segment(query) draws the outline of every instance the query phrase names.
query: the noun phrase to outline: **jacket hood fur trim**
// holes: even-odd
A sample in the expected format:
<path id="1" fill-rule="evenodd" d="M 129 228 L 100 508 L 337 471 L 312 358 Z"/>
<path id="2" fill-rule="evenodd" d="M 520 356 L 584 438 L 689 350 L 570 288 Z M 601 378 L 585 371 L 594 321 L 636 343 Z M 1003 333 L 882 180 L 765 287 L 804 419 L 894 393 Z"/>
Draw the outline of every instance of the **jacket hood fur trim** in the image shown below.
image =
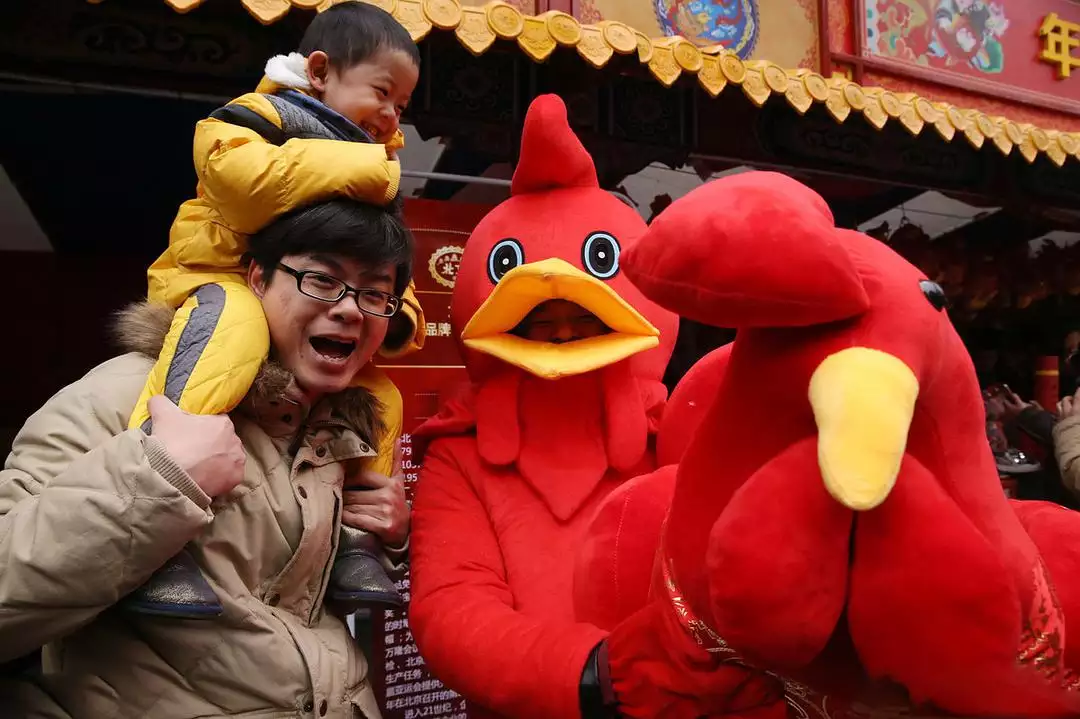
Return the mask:
<path id="1" fill-rule="evenodd" d="M 167 305 L 148 301 L 140 301 L 129 305 L 116 314 L 112 329 L 114 339 L 122 351 L 136 353 L 156 360 L 159 356 L 176 310 Z M 356 386 L 326 398 L 332 416 L 342 420 L 370 443 L 377 446 L 387 430 L 382 418 L 384 407 L 367 388 Z M 293 380 L 292 373 L 271 358 L 262 367 L 244 401 L 260 404 L 282 398 Z"/>

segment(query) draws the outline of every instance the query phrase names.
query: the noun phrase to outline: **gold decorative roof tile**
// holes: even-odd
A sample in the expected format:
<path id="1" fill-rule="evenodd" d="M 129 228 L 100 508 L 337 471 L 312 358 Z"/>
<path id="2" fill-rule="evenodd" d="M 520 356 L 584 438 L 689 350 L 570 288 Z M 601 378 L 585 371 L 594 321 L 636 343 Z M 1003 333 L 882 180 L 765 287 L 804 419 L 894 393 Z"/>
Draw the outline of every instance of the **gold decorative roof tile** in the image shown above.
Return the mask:
<path id="1" fill-rule="evenodd" d="M 463 7 L 458 0 L 364 0 L 391 12 L 418 42 L 435 29 L 453 32 L 462 45 L 477 56 L 488 50 L 496 39 L 515 40 L 524 53 L 537 62 L 545 61 L 557 47 L 572 47 L 595 68 L 602 68 L 616 55 L 636 55 L 639 62 L 663 85 L 672 86 L 683 74 L 695 76 L 702 88 L 714 97 L 731 85 L 738 86 L 753 103 L 760 106 L 775 94 L 782 97 L 800 114 L 821 103 L 837 122 L 843 123 L 854 114 L 861 114 L 878 130 L 895 121 L 916 137 L 932 127 L 943 140 L 950 142 L 961 136 L 977 149 L 988 141 L 1005 156 L 1016 150 L 1030 163 L 1041 153 L 1060 167 L 1070 156 L 1080 162 L 1080 134 L 1047 130 L 928 99 L 912 93 L 897 94 L 884 88 L 863 87 L 841 76 L 827 78 L 806 69 L 787 70 L 767 61 L 745 61 L 719 46 L 700 48 L 680 37 L 650 38 L 623 23 L 611 21 L 583 25 L 571 15 L 556 10 L 533 17 L 502 1 L 494 0 L 481 7 Z M 304 9 L 329 7 L 337 0 L 241 0 L 246 9 L 264 25 L 277 21 L 293 6 Z M 203 0 L 165 0 L 175 10 L 187 13 Z"/>

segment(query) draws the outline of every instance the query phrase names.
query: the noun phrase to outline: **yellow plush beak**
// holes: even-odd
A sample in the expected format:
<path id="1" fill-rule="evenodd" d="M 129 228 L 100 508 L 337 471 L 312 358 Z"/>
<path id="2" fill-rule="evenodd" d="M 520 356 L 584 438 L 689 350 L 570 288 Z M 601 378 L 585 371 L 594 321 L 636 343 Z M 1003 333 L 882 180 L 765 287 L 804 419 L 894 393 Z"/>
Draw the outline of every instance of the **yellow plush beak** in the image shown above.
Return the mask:
<path id="1" fill-rule="evenodd" d="M 857 347 L 844 350 L 828 357 L 817 367 L 810 381 L 809 396 L 819 433 L 818 446 L 819 465 L 827 490 L 841 504 L 855 511 L 871 510 L 884 502 L 894 486 L 904 454 L 919 387 L 917 378 L 905 363 L 891 355 L 877 350 Z"/>
<path id="2" fill-rule="evenodd" d="M 560 259 L 554 258 L 519 266 L 505 274 L 462 331 L 462 340 L 467 348 L 490 355 L 542 378 L 553 379 L 585 373 L 610 365 L 638 353 L 659 346 L 659 331 L 608 285 Z M 558 298 L 575 303 L 595 315 L 612 331 L 608 334 L 561 344 L 531 341 L 509 334 L 539 303 Z"/>

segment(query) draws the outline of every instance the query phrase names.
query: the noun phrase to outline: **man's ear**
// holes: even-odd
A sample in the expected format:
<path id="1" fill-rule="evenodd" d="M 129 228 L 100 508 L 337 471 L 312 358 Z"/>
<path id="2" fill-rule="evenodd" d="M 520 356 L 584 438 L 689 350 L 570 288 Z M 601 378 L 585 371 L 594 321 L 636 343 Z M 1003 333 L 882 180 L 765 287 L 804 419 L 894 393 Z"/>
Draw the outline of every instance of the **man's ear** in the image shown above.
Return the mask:
<path id="1" fill-rule="evenodd" d="M 311 53 L 307 59 L 307 77 L 312 89 L 321 94 L 325 91 L 327 79 L 330 71 L 330 64 L 328 55 L 320 49 Z"/>
<path id="2" fill-rule="evenodd" d="M 252 291 L 259 299 L 263 299 L 266 289 L 267 279 L 266 274 L 263 268 L 259 263 L 252 261 L 249 265 L 247 272 L 247 284 Z"/>

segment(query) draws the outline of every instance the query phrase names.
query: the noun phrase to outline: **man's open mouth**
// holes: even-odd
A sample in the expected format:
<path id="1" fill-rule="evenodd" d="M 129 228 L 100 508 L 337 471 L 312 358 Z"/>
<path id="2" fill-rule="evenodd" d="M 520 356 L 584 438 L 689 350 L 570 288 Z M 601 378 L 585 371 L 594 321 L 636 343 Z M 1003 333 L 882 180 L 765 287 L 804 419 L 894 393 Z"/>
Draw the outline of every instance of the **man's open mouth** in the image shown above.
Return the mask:
<path id="1" fill-rule="evenodd" d="M 356 348 L 356 343 L 352 341 L 321 336 L 313 336 L 309 341 L 312 347 L 318 355 L 324 359 L 334 362 L 343 362 L 348 359 Z"/>
<path id="2" fill-rule="evenodd" d="M 659 331 L 606 283 L 591 276 L 560 259 L 553 258 L 519 266 L 506 274 L 463 329 L 462 338 L 467 348 L 490 355 L 542 378 L 553 379 L 585 373 L 610 365 L 659 345 Z M 565 300 L 580 306 L 595 316 L 611 332 L 564 343 L 532 341 L 512 334 L 526 316 L 541 303 L 553 299 Z"/>

